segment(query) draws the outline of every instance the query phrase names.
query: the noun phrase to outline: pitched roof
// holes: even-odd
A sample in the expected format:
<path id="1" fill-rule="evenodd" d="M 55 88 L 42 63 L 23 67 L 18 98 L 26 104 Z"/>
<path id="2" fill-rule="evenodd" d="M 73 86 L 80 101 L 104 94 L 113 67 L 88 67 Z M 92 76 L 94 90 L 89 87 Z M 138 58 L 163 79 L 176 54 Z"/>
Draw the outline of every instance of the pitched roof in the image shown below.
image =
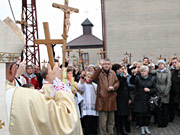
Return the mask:
<path id="1" fill-rule="evenodd" d="M 72 49 L 76 49 L 80 47 L 81 48 L 99 48 L 103 47 L 103 43 L 102 40 L 101 40 L 95 36 L 90 33 L 92 32 L 89 32 L 85 34 L 85 33 L 84 31 L 83 35 L 82 35 L 67 43 L 67 47 L 68 46 Z M 87 26 L 93 26 L 93 24 L 88 20 L 90 19 L 87 19 L 81 24 L 83 28 Z M 90 29 L 87 29 L 91 31 L 91 27 Z"/>
<path id="2" fill-rule="evenodd" d="M 87 48 L 97 48 L 102 47 L 103 43 L 102 40 L 101 40 L 93 35 L 82 35 L 77 38 L 67 43 L 67 46 L 70 46 L 70 48 L 80 48 L 78 47 Z"/>
<path id="3" fill-rule="evenodd" d="M 85 26 L 94 26 L 90 21 L 88 18 L 80 25 Z"/>

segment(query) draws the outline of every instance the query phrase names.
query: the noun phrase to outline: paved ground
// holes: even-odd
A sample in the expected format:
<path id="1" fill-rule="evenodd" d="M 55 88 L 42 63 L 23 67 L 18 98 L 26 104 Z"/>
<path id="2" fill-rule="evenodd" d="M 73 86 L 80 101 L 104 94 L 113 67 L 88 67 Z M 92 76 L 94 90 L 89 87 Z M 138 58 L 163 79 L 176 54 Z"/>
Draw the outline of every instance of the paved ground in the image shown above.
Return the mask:
<path id="1" fill-rule="evenodd" d="M 173 123 L 170 122 L 166 128 L 158 128 L 157 125 L 153 124 L 153 123 L 152 121 L 149 127 L 149 128 L 152 133 L 151 135 L 180 135 L 180 117 L 175 117 L 175 119 Z M 135 126 L 135 122 L 131 122 L 131 133 L 127 135 L 140 135 L 140 129 L 136 129 Z"/>

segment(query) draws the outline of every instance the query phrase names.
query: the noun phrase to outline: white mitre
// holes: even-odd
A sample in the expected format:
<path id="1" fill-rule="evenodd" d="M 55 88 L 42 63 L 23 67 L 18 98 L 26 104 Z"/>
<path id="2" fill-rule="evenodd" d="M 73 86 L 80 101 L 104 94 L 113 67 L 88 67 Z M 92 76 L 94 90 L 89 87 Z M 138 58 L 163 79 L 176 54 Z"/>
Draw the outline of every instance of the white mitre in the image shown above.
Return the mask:
<path id="1" fill-rule="evenodd" d="M 5 19 L 4 22 L 0 20 L 0 81 L 1 79 L 0 88 L 0 135 L 5 135 L 9 134 L 7 115 L 6 104 L 5 86 L 6 78 L 6 63 L 8 63 L 17 62 L 25 45 L 24 44 L 23 40 L 23 36 L 22 32 L 14 22 L 13 22 L 9 17 Z"/>

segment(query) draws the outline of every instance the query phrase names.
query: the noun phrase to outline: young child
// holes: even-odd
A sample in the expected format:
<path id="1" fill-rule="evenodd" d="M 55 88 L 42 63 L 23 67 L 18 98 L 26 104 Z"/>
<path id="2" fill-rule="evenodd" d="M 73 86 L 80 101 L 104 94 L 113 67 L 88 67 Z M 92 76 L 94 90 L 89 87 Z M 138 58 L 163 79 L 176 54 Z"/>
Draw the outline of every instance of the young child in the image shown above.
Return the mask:
<path id="1" fill-rule="evenodd" d="M 43 79 L 43 85 L 40 91 L 46 95 L 48 98 L 53 92 L 53 86 L 52 81 L 48 76 L 48 70 L 45 66 L 41 71 L 42 72 L 40 72 Z"/>
<path id="2" fill-rule="evenodd" d="M 90 83 L 91 76 L 94 74 L 91 72 L 87 72 L 85 76 L 81 76 L 80 80 L 78 84 L 78 89 L 83 93 L 82 95 L 84 99 L 81 103 L 80 105 L 81 109 L 82 119 L 82 125 L 84 129 L 85 135 L 89 135 L 89 134 L 93 135 L 97 135 L 97 119 L 98 113 L 95 109 L 96 98 L 97 92 L 97 84 L 93 83 L 94 82 Z"/>
<path id="3" fill-rule="evenodd" d="M 77 110 L 79 114 L 80 119 L 81 117 L 81 116 L 79 108 L 79 104 L 83 101 L 83 97 L 81 95 L 77 90 L 75 87 L 75 84 L 73 74 L 73 68 L 69 67 L 68 66 L 67 71 L 63 71 L 63 81 L 65 85 L 66 83 L 66 85 L 70 90 L 71 88 L 71 90 L 74 95 L 77 107 Z"/>

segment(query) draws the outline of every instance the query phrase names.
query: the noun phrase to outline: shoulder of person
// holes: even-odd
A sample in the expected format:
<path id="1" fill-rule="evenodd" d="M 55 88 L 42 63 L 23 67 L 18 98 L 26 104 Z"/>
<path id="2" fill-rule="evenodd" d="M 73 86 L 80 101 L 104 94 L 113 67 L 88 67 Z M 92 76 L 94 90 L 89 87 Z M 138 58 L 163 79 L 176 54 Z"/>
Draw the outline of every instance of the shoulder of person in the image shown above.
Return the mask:
<path id="1" fill-rule="evenodd" d="M 112 70 L 110 68 L 110 72 L 108 72 L 116 75 L 116 73 Z"/>
<path id="2" fill-rule="evenodd" d="M 171 72 L 167 67 L 165 71 L 168 73 Z"/>
<path id="3" fill-rule="evenodd" d="M 149 75 L 149 78 L 153 81 L 155 81 L 156 77 L 157 76 Z"/>
<path id="4" fill-rule="evenodd" d="M 97 86 L 97 84 L 93 82 L 92 81 L 92 85 Z"/>

